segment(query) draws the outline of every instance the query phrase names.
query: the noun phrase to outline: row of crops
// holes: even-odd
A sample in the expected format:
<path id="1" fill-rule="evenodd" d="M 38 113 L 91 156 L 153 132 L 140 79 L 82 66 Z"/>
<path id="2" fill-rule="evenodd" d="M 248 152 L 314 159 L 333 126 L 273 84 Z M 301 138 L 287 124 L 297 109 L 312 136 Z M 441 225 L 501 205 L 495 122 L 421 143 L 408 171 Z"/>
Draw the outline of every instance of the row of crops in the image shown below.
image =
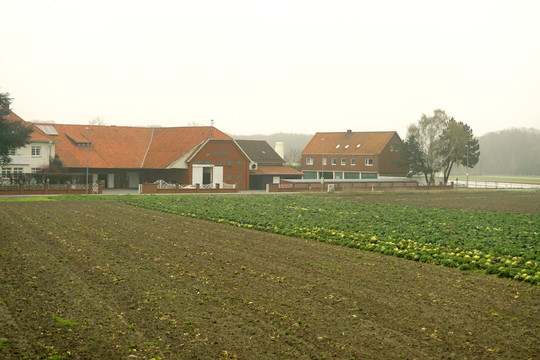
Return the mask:
<path id="1" fill-rule="evenodd" d="M 427 262 L 467 270 L 482 270 L 487 273 L 533 283 L 540 284 L 540 215 L 435 208 L 413 207 L 366 203 L 351 200 L 299 195 L 255 196 L 153 196 L 129 198 L 128 202 L 134 205 L 257 230 L 305 238 L 387 254 L 422 262 Z"/>

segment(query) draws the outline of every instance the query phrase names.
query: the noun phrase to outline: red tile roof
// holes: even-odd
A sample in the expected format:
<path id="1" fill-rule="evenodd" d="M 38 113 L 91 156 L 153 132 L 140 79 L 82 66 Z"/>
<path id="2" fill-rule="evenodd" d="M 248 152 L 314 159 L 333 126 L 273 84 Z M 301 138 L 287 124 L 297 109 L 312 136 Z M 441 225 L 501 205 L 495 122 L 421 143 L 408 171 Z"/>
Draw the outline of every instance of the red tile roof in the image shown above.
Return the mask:
<path id="1" fill-rule="evenodd" d="M 11 111 L 7 118 L 8 121 L 18 121 L 22 122 L 25 126 L 33 126 L 34 131 L 30 134 L 30 141 L 47 141 L 54 140 L 47 135 L 45 134 L 41 131 L 33 124 L 22 119 L 22 118 L 12 111 Z"/>
<path id="2" fill-rule="evenodd" d="M 231 138 L 214 127 L 190 127 L 156 128 L 115 126 L 53 124 L 37 124 L 53 126 L 58 133 L 58 136 L 49 136 L 56 141 L 55 152 L 59 157 L 65 167 L 86 167 L 87 148 L 82 144 L 87 142 L 87 135 L 92 143 L 89 153 L 89 168 L 165 168 L 194 147 L 208 138 Z"/>
<path id="3" fill-rule="evenodd" d="M 301 154 L 323 154 L 323 142 L 324 144 L 324 154 L 365 154 L 367 155 L 380 154 L 393 136 L 398 134 L 394 131 L 386 132 L 319 132 L 314 135 Z"/>

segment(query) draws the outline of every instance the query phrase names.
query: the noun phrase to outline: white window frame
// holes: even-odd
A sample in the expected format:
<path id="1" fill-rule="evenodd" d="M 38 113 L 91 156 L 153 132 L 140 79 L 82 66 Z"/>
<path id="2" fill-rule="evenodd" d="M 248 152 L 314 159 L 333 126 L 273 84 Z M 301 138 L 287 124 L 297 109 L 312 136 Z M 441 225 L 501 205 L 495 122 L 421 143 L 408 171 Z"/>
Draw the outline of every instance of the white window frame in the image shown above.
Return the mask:
<path id="1" fill-rule="evenodd" d="M 36 157 L 41 156 L 41 146 L 39 145 L 32 145 L 31 150 L 31 154 Z"/>
<path id="2" fill-rule="evenodd" d="M 313 158 L 309 157 L 307 157 L 306 160 L 306 165 L 311 166 L 309 165 L 313 165 Z"/>
<path id="3" fill-rule="evenodd" d="M 374 165 L 373 158 L 366 158 L 365 161 L 365 166 L 372 166 Z"/>
<path id="4" fill-rule="evenodd" d="M 350 161 L 350 165 L 352 166 L 356 166 L 356 158 L 351 158 Z"/>
<path id="5" fill-rule="evenodd" d="M 11 148 L 8 150 L 8 154 L 7 154 L 8 156 L 15 155 L 16 155 L 16 150 L 15 148 Z"/>
<path id="6" fill-rule="evenodd" d="M 34 167 L 32 168 L 31 169 L 31 173 L 34 174 L 38 173 L 39 172 L 39 168 Z"/>
<path id="7" fill-rule="evenodd" d="M 11 173 L 11 167 L 2 167 L 2 171 L 1 174 L 2 178 L 6 179 L 10 177 Z"/>
<path id="8" fill-rule="evenodd" d="M 327 164 L 327 159 L 328 158 L 324 157 L 322 159 L 322 164 L 326 166 Z"/>
<path id="9" fill-rule="evenodd" d="M 18 178 L 22 176 L 23 174 L 23 167 L 13 167 L 12 169 L 12 173 L 14 178 Z"/>
<path id="10" fill-rule="evenodd" d="M 347 162 L 346 158 L 341 158 L 341 166 L 345 166 L 347 163 Z"/>
<path id="11" fill-rule="evenodd" d="M 331 165 L 337 165 L 337 159 L 336 158 L 332 158 L 331 161 Z"/>

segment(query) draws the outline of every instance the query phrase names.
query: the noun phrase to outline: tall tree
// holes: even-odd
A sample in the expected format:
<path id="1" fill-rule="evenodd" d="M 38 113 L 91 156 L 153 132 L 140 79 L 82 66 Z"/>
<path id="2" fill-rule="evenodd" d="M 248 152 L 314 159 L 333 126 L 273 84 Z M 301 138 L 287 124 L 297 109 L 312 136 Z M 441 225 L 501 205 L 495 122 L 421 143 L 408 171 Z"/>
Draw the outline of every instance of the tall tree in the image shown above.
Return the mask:
<path id="1" fill-rule="evenodd" d="M 404 152 L 405 158 L 409 165 L 410 175 L 423 174 L 427 184 L 435 184 L 435 174 L 442 172 L 445 185 L 454 166 L 463 166 L 474 167 L 478 162 L 480 153 L 478 139 L 474 138 L 472 130 L 468 125 L 451 118 L 442 110 L 434 110 L 434 115 L 430 117 L 423 114 L 418 123 L 409 126 L 407 139 L 404 143 Z"/>
<path id="2" fill-rule="evenodd" d="M 9 156 L 10 150 L 21 147 L 29 143 L 30 135 L 33 130 L 31 127 L 27 126 L 21 121 L 15 120 L 10 117 L 11 112 L 10 107 L 12 99 L 9 97 L 9 93 L 0 93 L 0 165 L 5 165 L 11 163 L 11 157 Z"/>
<path id="3" fill-rule="evenodd" d="M 454 165 L 472 168 L 478 163 L 480 153 L 478 140 L 474 137 L 472 129 L 466 124 L 462 122 L 458 122 L 452 117 L 448 122 L 441 137 L 442 143 L 441 151 L 444 156 L 443 169 L 443 180 L 446 185 Z"/>
<path id="4" fill-rule="evenodd" d="M 422 174 L 425 176 L 426 184 L 428 181 L 428 177 L 427 175 L 429 171 L 426 168 L 426 164 L 423 152 L 420 150 L 420 146 L 414 134 L 410 134 L 404 142 L 402 148 L 402 155 L 405 163 L 404 165 L 409 167 L 408 177 Z"/>
<path id="5" fill-rule="evenodd" d="M 446 158 L 443 151 L 444 143 L 442 139 L 442 135 L 450 118 L 443 110 L 438 109 L 434 111 L 434 115 L 429 117 L 423 113 L 417 124 L 413 124 L 409 126 L 407 134 L 407 139 L 414 138 L 413 147 L 407 148 L 407 141 L 405 144 L 405 151 L 409 154 L 409 158 L 417 161 L 421 160 L 421 166 L 416 169 L 416 173 L 423 173 L 428 184 L 435 184 L 435 174 L 442 169 Z"/>

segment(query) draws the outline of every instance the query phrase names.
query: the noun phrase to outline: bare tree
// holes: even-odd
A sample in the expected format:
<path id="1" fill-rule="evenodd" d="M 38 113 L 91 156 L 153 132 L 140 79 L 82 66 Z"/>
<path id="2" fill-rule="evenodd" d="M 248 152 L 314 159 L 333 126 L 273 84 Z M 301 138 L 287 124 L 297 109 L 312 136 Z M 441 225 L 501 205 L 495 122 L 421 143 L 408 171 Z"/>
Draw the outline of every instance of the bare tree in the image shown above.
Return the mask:
<path id="1" fill-rule="evenodd" d="M 301 159 L 301 153 L 300 149 L 296 148 L 289 148 L 285 154 L 284 157 L 285 163 L 288 165 L 296 165 L 300 163 Z"/>
<path id="2" fill-rule="evenodd" d="M 95 125 L 102 126 L 106 125 L 106 124 L 103 117 L 98 116 L 90 120 L 89 121 L 89 125 Z"/>

